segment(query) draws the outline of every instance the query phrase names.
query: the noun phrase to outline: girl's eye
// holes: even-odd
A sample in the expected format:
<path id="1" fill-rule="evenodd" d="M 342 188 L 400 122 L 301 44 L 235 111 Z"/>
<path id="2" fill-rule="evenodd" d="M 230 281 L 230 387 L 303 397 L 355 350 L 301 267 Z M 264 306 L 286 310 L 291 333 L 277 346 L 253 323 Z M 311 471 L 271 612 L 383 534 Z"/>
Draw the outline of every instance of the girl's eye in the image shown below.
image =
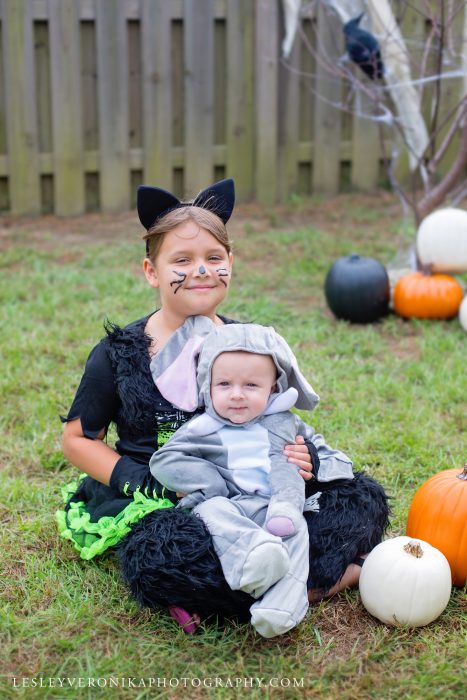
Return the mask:
<path id="1" fill-rule="evenodd" d="M 188 262 L 188 258 L 180 258 L 175 261 L 176 264 L 182 264 Z"/>
<path id="2" fill-rule="evenodd" d="M 217 262 L 222 261 L 222 260 L 221 256 L 215 255 L 214 256 L 210 256 L 209 259 L 210 262 Z"/>

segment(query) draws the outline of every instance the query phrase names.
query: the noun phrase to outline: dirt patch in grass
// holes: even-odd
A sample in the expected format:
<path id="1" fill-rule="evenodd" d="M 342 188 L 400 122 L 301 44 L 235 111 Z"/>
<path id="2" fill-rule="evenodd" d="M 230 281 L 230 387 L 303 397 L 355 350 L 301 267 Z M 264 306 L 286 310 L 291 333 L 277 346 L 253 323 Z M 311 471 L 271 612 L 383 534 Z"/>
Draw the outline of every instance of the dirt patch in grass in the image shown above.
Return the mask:
<path id="1" fill-rule="evenodd" d="M 24 579 L 27 572 L 26 567 L 24 561 L 12 558 L 8 560 L 6 564 L 2 568 L 2 577 L 4 580 L 8 579 L 12 579 L 16 581 L 20 581 Z"/>
<path id="2" fill-rule="evenodd" d="M 82 257 L 82 253 L 75 251 L 70 251 L 60 255 L 56 258 L 56 262 L 61 265 L 66 265 L 72 263 L 78 262 Z"/>
<path id="3" fill-rule="evenodd" d="M 357 237 L 360 228 L 366 240 L 370 229 L 372 237 L 387 236 L 389 227 L 401 219 L 401 211 L 398 203 L 390 193 L 378 192 L 371 194 L 342 194 L 336 197 L 324 198 L 309 198 L 294 204 L 279 205 L 267 208 L 255 203 L 237 205 L 235 212 L 228 225 L 229 234 L 232 240 L 236 241 L 251 233 L 263 233 L 272 228 L 296 228 L 306 226 L 323 229 L 331 234 L 345 235 L 345 231 L 352 231 L 353 238 Z M 61 217 L 49 215 L 36 218 L 5 216 L 0 217 L 0 250 L 23 243 L 27 247 L 46 251 L 66 247 L 78 248 L 103 242 L 140 240 L 143 231 L 135 210 L 116 214 L 105 214 L 91 213 L 75 217 Z"/>
<path id="4" fill-rule="evenodd" d="M 336 596 L 325 604 L 316 619 L 315 626 L 319 630 L 320 644 L 326 650 L 326 654 L 336 659 L 347 659 L 354 655 L 359 654 L 362 649 L 372 647 L 375 640 L 375 623 L 365 611 L 357 594 L 345 594 Z M 388 630 L 380 626 L 383 631 Z"/>
<path id="5" fill-rule="evenodd" d="M 384 339 L 386 346 L 386 351 L 398 360 L 418 360 L 421 356 L 421 351 L 419 343 L 420 330 L 412 324 L 393 314 L 394 317 L 397 321 L 398 331 L 397 335 L 392 335 L 387 332 L 387 327 L 382 324 L 373 324 L 374 329 L 381 334 Z"/>
<path id="6" fill-rule="evenodd" d="M 77 249 L 98 243 L 117 241 L 130 241 L 141 237 L 142 229 L 134 212 L 125 212 L 117 214 L 99 214 L 93 213 L 75 217 L 44 216 L 32 218 L 28 217 L 0 217 L 0 249 L 6 249 L 14 245 L 23 244 L 29 248 L 33 248 L 37 250 L 52 251 L 57 249 L 70 248 L 75 255 Z M 65 253 L 63 263 L 67 263 Z"/>
<path id="7" fill-rule="evenodd" d="M 418 343 L 418 333 L 413 332 L 402 338 L 386 338 L 387 345 L 387 349 L 397 360 L 415 360 L 421 358 L 421 352 Z"/>
<path id="8" fill-rule="evenodd" d="M 15 651 L 9 656 L 9 659 L 6 665 L 2 671 L 3 675 L 8 678 L 35 677 L 41 669 L 39 656 L 32 651 L 30 647 L 25 651 L 21 650 Z"/>

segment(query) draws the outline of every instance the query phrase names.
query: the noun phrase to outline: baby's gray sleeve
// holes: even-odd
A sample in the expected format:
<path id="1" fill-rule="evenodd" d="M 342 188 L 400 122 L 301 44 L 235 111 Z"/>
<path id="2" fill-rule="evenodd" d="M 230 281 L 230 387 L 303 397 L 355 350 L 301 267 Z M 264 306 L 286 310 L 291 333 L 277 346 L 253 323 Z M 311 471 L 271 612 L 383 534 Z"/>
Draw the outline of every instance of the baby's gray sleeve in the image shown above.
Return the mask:
<path id="1" fill-rule="evenodd" d="M 351 459 L 343 452 L 339 450 L 331 448 L 325 441 L 323 435 L 316 433 L 314 429 L 298 417 L 300 416 L 295 415 L 296 427 L 296 435 L 302 435 L 305 439 L 313 444 L 317 450 L 319 461 L 319 467 L 313 471 L 316 480 L 323 482 L 328 482 L 340 479 L 354 479 L 352 468 L 353 464 Z"/>
<path id="2" fill-rule="evenodd" d="M 203 501 L 216 496 L 228 496 L 227 484 L 219 472 L 216 465 L 208 459 L 199 445 L 194 445 L 185 434 L 182 428 L 173 435 L 167 443 L 152 456 L 149 464 L 151 472 L 162 485 L 173 491 L 188 494 L 177 504 L 182 507 L 192 508 Z"/>

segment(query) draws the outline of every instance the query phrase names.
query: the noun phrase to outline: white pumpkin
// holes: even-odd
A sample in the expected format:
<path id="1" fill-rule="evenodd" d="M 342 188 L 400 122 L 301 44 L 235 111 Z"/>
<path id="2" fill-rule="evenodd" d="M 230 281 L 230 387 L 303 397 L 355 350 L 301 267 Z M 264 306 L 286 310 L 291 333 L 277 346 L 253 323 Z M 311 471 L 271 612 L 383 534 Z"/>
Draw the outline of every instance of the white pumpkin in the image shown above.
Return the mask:
<path id="1" fill-rule="evenodd" d="M 426 217 L 421 223 L 418 230 L 416 244 L 419 260 L 424 265 L 432 265 L 432 272 L 462 272 L 467 271 L 467 211 L 455 208 L 445 208 L 436 211 Z"/>
<path id="2" fill-rule="evenodd" d="M 459 310 L 459 321 L 462 327 L 466 332 L 467 330 L 467 297 L 466 295 L 461 303 Z"/>
<path id="3" fill-rule="evenodd" d="M 427 625 L 438 617 L 446 607 L 451 594 L 451 571 L 447 559 L 441 552 L 422 540 L 418 540 L 405 536 L 385 540 L 371 551 L 362 567 L 359 584 L 362 602 L 369 613 L 386 624 L 397 626 L 404 625 L 415 627 Z"/>

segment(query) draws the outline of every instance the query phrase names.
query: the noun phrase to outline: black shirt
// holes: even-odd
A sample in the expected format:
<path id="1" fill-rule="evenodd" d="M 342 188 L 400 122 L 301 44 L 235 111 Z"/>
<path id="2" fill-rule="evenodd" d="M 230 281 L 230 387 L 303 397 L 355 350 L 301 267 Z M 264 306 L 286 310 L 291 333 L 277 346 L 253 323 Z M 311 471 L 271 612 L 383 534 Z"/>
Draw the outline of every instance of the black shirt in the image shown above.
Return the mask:
<path id="1" fill-rule="evenodd" d="M 111 423 L 115 424 L 118 437 L 115 447 L 117 452 L 126 459 L 118 461 L 111 478 L 111 485 L 120 491 L 123 484 L 129 484 L 128 471 L 131 466 L 135 468 L 144 466 L 148 470 L 149 461 L 153 453 L 166 442 L 175 431 L 195 414 L 177 409 L 163 397 L 155 385 L 151 374 L 149 348 L 152 339 L 144 333 L 150 314 L 122 328 L 110 323 L 105 324 L 107 335 L 93 349 L 89 355 L 81 381 L 68 414 L 61 420 L 65 422 L 80 418 L 85 438 L 95 439 L 102 430 L 107 431 Z M 159 496 L 163 488 L 151 477 L 157 492 Z M 125 482 L 117 477 L 125 466 Z M 137 485 L 132 483 L 124 492 L 131 493 Z M 220 317 L 224 323 L 236 323 L 230 319 Z"/>

